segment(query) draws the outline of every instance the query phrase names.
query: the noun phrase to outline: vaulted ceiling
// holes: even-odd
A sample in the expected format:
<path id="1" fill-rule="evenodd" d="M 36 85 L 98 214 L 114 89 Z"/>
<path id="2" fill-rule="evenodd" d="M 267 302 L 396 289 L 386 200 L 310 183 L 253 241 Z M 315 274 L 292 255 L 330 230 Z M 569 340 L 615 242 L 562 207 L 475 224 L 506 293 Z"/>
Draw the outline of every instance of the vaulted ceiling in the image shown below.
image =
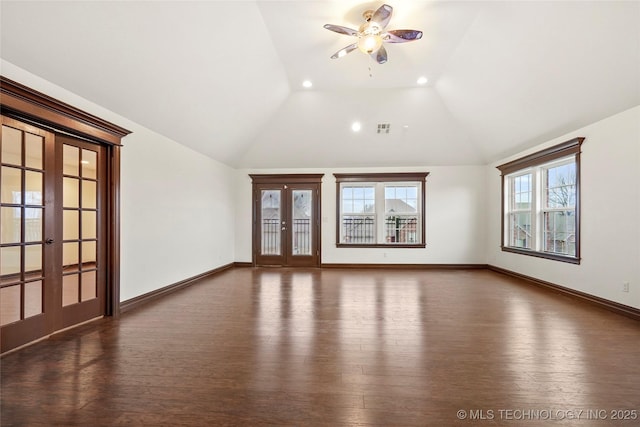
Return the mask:
<path id="1" fill-rule="evenodd" d="M 330 59 L 331 55 L 355 39 L 322 28 L 327 23 L 356 28 L 363 22 L 362 11 L 378 8 L 383 2 L 341 1 L 1 1 L 1 57 L 7 61 L 170 138 L 231 166 L 265 168 L 442 165 L 485 164 L 640 104 L 640 2 L 515 2 L 387 0 L 394 10 L 388 29 L 418 29 L 425 33 L 421 40 L 402 44 L 386 44 L 389 60 L 381 65 L 357 50 L 342 58 Z M 377 124 L 390 124 L 390 133 L 377 134 Z M 429 78 L 426 86 L 415 83 L 421 75 Z M 350 128 L 355 120 L 363 125 L 358 133 Z M 310 80 L 314 86 L 304 89 L 302 81 Z"/>

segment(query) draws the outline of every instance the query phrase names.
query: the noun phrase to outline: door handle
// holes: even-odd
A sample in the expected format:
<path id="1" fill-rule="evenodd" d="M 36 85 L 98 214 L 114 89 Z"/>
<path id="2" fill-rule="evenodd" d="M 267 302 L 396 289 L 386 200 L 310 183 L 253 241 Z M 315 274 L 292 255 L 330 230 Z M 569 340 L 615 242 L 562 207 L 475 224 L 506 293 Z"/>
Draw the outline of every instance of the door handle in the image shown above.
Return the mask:
<path id="1" fill-rule="evenodd" d="M 45 244 L 49 245 L 53 243 L 55 241 L 51 238 L 49 238 L 45 240 Z"/>
<path id="2" fill-rule="evenodd" d="M 282 227 L 281 229 L 282 231 L 286 230 L 286 227 Z"/>

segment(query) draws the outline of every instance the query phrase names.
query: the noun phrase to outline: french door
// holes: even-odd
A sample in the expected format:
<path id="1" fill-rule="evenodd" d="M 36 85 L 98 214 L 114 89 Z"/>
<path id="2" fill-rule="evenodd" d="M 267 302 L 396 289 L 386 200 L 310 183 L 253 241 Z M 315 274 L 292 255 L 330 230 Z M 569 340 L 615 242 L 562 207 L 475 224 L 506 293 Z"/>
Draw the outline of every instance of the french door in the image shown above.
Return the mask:
<path id="1" fill-rule="evenodd" d="M 0 234 L 0 303 L 1 351 L 6 351 L 64 328 L 105 314 L 106 270 L 106 157 L 103 146 L 51 132 L 2 116 L 2 132 L 0 140 L 1 186 L 0 214 L 2 227 Z"/>
<path id="2" fill-rule="evenodd" d="M 253 179 L 253 243 L 254 265 L 271 266 L 320 266 L 320 179 L 321 175 L 251 175 Z"/>

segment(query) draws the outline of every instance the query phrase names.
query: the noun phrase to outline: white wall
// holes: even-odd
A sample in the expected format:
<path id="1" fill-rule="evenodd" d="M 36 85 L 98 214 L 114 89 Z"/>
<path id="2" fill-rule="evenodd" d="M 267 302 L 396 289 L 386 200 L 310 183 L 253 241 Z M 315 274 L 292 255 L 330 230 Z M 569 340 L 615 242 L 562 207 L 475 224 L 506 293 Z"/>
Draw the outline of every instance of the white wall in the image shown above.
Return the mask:
<path id="1" fill-rule="evenodd" d="M 128 127 L 139 138 L 135 141 L 127 139 L 122 158 L 122 260 L 121 301 L 180 281 L 234 261 L 233 235 L 234 223 L 234 209 L 233 170 L 184 146 L 144 129 Z"/>
<path id="2" fill-rule="evenodd" d="M 2 75 L 83 110 L 128 129 L 134 132 L 123 139 L 121 187 L 121 301 L 149 292 L 210 270 L 234 261 L 234 174 L 232 169 L 118 115 L 3 60 L 1 69 Z"/>
<path id="3" fill-rule="evenodd" d="M 488 208 L 488 236 L 487 245 L 488 263 L 503 268 L 634 307 L 640 309 L 640 106 L 634 108 L 580 129 L 487 167 L 489 189 Z M 495 166 L 578 136 L 586 137 L 582 145 L 581 168 L 581 265 L 575 265 L 500 251 L 500 174 Z M 623 282 L 630 282 L 630 293 L 622 292 Z"/>
<path id="4" fill-rule="evenodd" d="M 321 263 L 406 264 L 486 264 L 484 251 L 485 245 L 485 191 L 486 175 L 484 166 L 455 166 L 439 167 L 420 166 L 409 168 L 360 168 L 338 169 L 241 169 L 236 171 L 236 248 L 235 259 L 239 262 L 251 262 L 252 229 L 251 184 L 250 174 L 309 173 L 325 173 L 322 182 L 322 250 Z M 426 249 L 406 248 L 337 248 L 335 239 L 336 233 L 336 187 L 334 173 L 401 172 L 429 172 L 426 185 Z"/>

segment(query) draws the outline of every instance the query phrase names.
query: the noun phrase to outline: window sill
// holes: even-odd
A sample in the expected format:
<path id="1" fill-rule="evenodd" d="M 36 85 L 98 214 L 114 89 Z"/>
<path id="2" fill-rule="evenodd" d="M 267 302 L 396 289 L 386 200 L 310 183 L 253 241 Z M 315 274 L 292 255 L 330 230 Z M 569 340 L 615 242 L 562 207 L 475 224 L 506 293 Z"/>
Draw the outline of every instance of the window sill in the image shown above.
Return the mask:
<path id="1" fill-rule="evenodd" d="M 529 256 L 546 259 L 568 263 L 579 265 L 581 261 L 579 257 L 566 256 L 562 255 L 549 253 L 530 250 L 524 249 L 515 248 L 503 246 L 501 248 L 503 252 L 507 252 Z"/>
<path id="2" fill-rule="evenodd" d="M 425 248 L 427 244 L 403 244 L 399 243 L 381 244 L 357 244 L 341 243 L 337 243 L 335 247 L 342 248 Z"/>

